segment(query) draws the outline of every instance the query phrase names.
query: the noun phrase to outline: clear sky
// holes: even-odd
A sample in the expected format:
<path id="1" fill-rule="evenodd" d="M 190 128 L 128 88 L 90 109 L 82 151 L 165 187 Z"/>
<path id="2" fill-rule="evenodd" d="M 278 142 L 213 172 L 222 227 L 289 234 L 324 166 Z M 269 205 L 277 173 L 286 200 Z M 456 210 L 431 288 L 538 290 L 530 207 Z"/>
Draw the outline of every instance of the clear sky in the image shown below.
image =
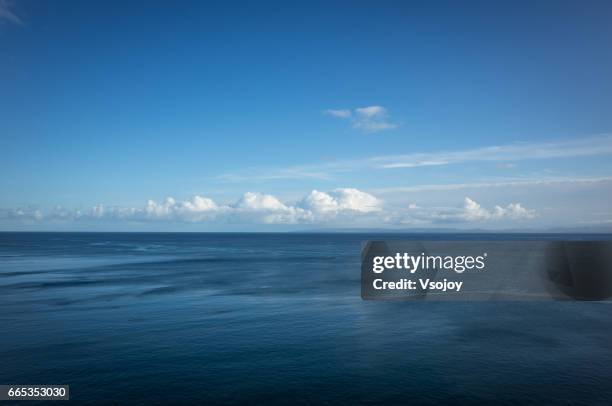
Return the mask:
<path id="1" fill-rule="evenodd" d="M 447 2 L 242 2 L 0 1 L 0 230 L 281 230 L 336 227 L 415 228 L 449 227 L 522 229 L 612 224 L 612 5 L 611 1 Z"/>

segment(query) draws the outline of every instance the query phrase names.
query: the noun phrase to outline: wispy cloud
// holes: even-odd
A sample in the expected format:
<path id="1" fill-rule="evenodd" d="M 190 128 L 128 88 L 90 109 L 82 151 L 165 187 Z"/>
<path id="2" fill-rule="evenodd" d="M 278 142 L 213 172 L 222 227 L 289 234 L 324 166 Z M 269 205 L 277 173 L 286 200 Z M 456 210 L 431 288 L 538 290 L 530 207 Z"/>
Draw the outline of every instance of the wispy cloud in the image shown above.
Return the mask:
<path id="1" fill-rule="evenodd" d="M 328 109 L 323 112 L 323 113 L 327 115 L 339 118 L 350 118 L 352 114 L 351 110 L 345 109 L 336 110 L 332 109 Z"/>
<path id="2" fill-rule="evenodd" d="M 307 167 L 291 167 L 287 168 L 274 170 L 264 170 L 256 168 L 251 168 L 248 173 L 240 174 L 233 174 L 231 173 L 218 175 L 214 179 L 224 182 L 242 182 L 246 181 L 251 182 L 260 182 L 293 179 L 311 179 L 328 180 L 332 178 L 329 175 L 323 171 L 317 170 L 312 170 Z"/>
<path id="3" fill-rule="evenodd" d="M 351 123 L 353 128 L 361 130 L 368 133 L 373 133 L 397 128 L 398 125 L 389 121 L 389 115 L 386 109 L 381 106 L 368 106 L 352 109 L 332 109 L 324 110 L 324 114 L 337 118 L 349 120 Z"/>
<path id="4" fill-rule="evenodd" d="M 607 135 L 598 136 L 567 140 L 539 143 L 526 142 L 454 151 L 446 151 L 427 153 L 418 153 L 374 158 L 373 161 L 378 162 L 378 167 L 386 169 L 405 168 L 412 168 L 422 166 L 445 165 L 469 162 L 491 162 L 516 161 L 534 159 L 544 159 L 612 154 L 612 136 Z"/>
<path id="5" fill-rule="evenodd" d="M 380 194 L 401 193 L 415 193 L 433 191 L 448 191 L 470 189 L 501 188 L 550 185 L 559 184 L 590 184 L 602 182 L 612 182 L 612 177 L 554 177 L 552 178 L 528 179 L 518 179 L 489 182 L 456 183 L 450 184 L 432 184 L 378 188 L 372 189 L 372 192 Z"/>
<path id="6" fill-rule="evenodd" d="M 252 168 L 244 173 L 234 173 L 221 175 L 216 179 L 224 181 L 268 180 L 283 179 L 306 179 L 310 178 L 331 179 L 334 174 L 350 172 L 361 170 L 397 170 L 431 166 L 441 166 L 483 162 L 495 162 L 499 165 L 503 163 L 513 165 L 518 161 L 529 160 L 538 160 L 606 155 L 612 155 L 612 135 L 606 134 L 573 139 L 565 139 L 547 142 L 523 142 L 452 151 L 423 152 L 399 155 L 389 155 L 340 160 L 281 168 Z"/>
<path id="7" fill-rule="evenodd" d="M 13 3 L 8 0 L 0 0 L 0 22 L 3 20 L 15 24 L 21 25 L 22 21 L 15 13 L 12 9 L 13 9 Z"/>

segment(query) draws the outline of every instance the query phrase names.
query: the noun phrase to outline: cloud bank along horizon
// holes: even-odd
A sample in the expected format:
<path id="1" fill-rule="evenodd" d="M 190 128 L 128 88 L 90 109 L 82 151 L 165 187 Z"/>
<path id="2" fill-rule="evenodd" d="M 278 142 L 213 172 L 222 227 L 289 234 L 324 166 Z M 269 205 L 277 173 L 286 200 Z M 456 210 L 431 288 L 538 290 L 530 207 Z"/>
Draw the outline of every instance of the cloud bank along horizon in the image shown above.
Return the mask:
<path id="1" fill-rule="evenodd" d="M 523 220 L 534 218 L 537 214 L 534 210 L 523 207 L 520 203 L 510 203 L 504 207 L 497 205 L 489 209 L 482 206 L 472 199 L 465 197 L 463 206 L 453 207 L 431 207 L 425 208 L 412 203 L 399 210 L 385 207 L 384 201 L 368 193 L 352 188 L 339 188 L 326 193 L 314 190 L 298 201 L 291 203 L 283 202 L 273 195 L 253 192 L 247 192 L 235 202 L 228 204 L 220 204 L 209 198 L 197 195 L 182 201 L 169 197 L 162 201 L 149 200 L 141 207 L 110 206 L 96 205 L 87 210 L 70 210 L 59 207 L 46 211 L 38 209 L 26 208 L 0 212 L 3 219 L 16 219 L 33 222 L 50 221 L 55 222 L 86 221 L 155 222 L 163 221 L 199 223 L 239 223 L 336 225 L 353 226 L 361 224 L 374 226 L 405 225 L 423 225 L 439 223 L 481 222 L 506 219 Z"/>
<path id="2" fill-rule="evenodd" d="M 117 203 L 96 204 L 88 208 L 71 209 L 58 205 L 50 209 L 27 205 L 0 210 L 0 220 L 5 224 L 59 222 L 121 222 L 125 223 L 156 222 L 235 224 L 308 224 L 320 226 L 343 226 L 384 227 L 462 225 L 521 227 L 543 217 L 545 221 L 535 225 L 547 225 L 545 216 L 551 212 L 550 208 L 538 209 L 515 199 L 522 196 L 533 202 L 538 196 L 545 201 L 561 191 L 563 196 L 574 195 L 580 190 L 610 194 L 612 177 L 600 176 L 564 176 L 551 171 L 527 175 L 509 176 L 472 177 L 468 182 L 421 184 L 380 187 L 381 181 L 367 192 L 354 188 L 336 188 L 324 193 L 316 189 L 299 199 L 282 199 L 272 194 L 246 192 L 238 200 L 221 202 L 210 197 L 197 194 L 188 199 L 180 201 L 172 197 L 159 201 L 150 198 L 144 206 L 128 206 Z M 513 170 L 522 161 L 553 161 L 567 158 L 608 156 L 612 151 L 612 137 L 604 135 L 576 139 L 552 141 L 544 143 L 519 143 L 469 150 L 370 157 L 366 160 L 340 162 L 297 168 L 271 169 L 278 172 L 277 177 L 285 176 L 310 179 L 301 172 L 328 171 L 328 181 L 336 182 L 348 172 L 371 171 L 410 171 L 429 166 L 451 167 L 456 174 L 462 166 L 483 162 L 512 162 L 510 166 L 502 166 L 499 171 Z M 218 178 L 221 183 L 250 183 L 259 176 L 254 170 L 253 178 L 235 179 Z M 577 221 L 573 225 L 606 224 L 606 218 L 601 221 Z M 487 201 L 486 207 L 476 201 L 474 195 Z M 608 211 L 590 213 L 596 216 L 608 216 Z M 500 201 L 491 201 L 491 196 L 499 196 Z"/>

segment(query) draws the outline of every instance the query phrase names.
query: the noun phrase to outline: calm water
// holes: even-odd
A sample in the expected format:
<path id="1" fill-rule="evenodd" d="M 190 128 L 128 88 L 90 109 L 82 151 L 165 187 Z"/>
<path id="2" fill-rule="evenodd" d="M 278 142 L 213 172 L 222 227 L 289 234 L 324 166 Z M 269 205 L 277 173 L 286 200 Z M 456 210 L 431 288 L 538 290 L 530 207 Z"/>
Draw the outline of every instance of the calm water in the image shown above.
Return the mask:
<path id="1" fill-rule="evenodd" d="M 365 302 L 360 299 L 360 242 L 366 239 L 385 236 L 349 234 L 206 234 L 0 233 L 0 384 L 70 384 L 72 402 L 121 400 L 133 404 L 148 404 L 152 401 L 193 401 L 231 403 L 328 403 L 493 402 L 612 404 L 612 305 L 580 302 L 503 303 Z M 466 238 L 446 235 L 428 238 Z"/>

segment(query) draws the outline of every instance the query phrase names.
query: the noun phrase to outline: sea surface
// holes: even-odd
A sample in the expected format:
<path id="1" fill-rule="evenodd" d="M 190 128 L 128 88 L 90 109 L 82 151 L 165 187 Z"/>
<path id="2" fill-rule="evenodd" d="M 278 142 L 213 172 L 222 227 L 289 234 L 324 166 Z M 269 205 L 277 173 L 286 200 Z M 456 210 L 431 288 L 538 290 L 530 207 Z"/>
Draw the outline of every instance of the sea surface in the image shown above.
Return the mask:
<path id="1" fill-rule="evenodd" d="M 435 404 L 439 403 L 564 404 L 612 405 L 612 304 L 602 302 L 397 302 L 363 301 L 360 296 L 360 244 L 367 239 L 492 239 L 493 235 L 278 234 L 201 233 L 0 233 L 0 384 L 70 384 L 71 403 L 217 403 L 282 404 L 344 403 Z M 568 236 L 506 235 L 494 238 L 564 238 Z"/>

